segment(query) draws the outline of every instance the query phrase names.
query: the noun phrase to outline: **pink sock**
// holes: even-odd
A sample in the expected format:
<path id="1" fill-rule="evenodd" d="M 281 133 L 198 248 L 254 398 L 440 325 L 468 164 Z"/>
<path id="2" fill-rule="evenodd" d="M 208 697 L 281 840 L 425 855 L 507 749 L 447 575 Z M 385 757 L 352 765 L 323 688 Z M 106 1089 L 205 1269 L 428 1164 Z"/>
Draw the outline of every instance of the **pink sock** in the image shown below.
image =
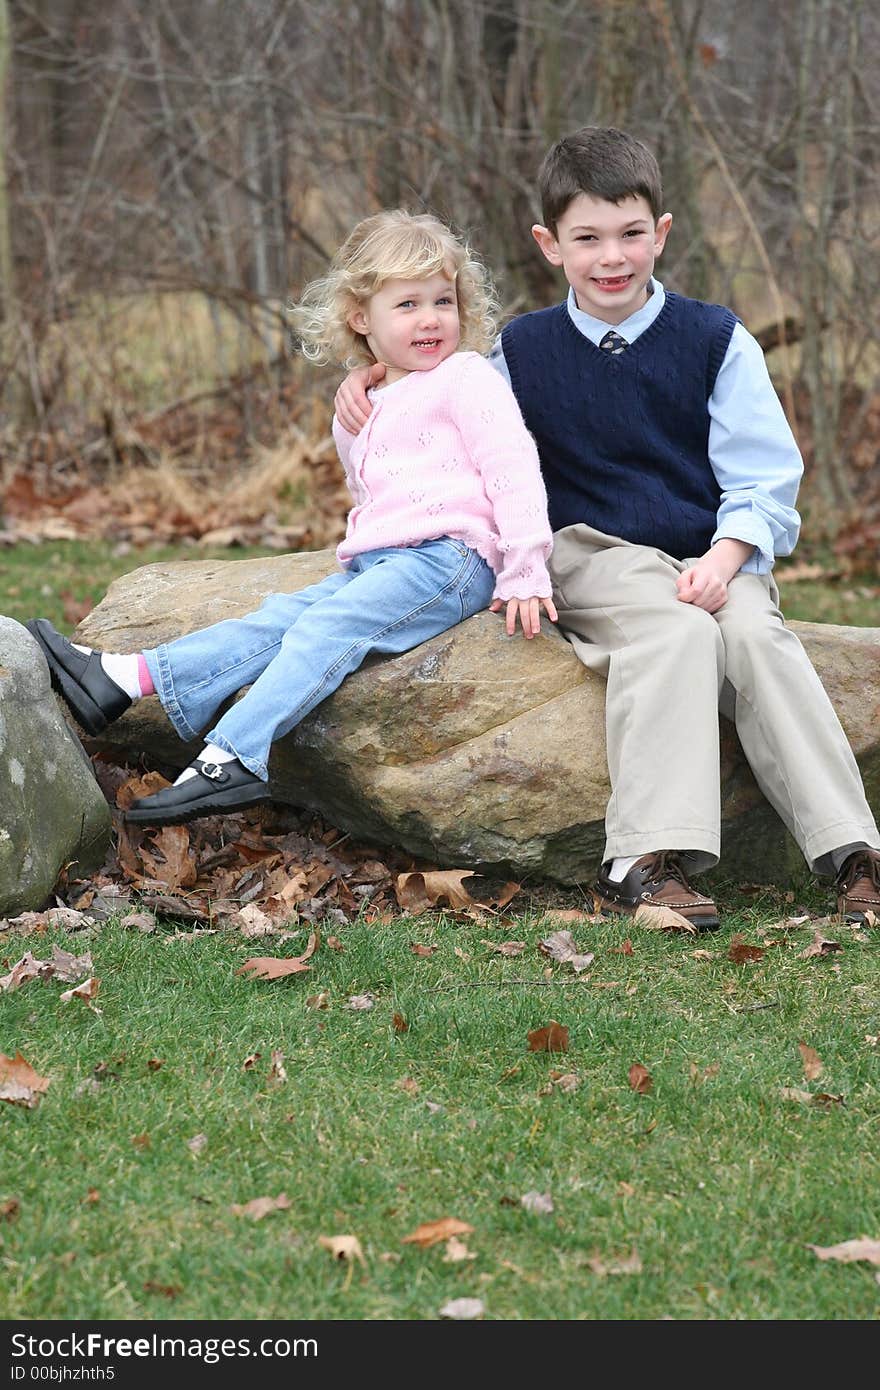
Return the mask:
<path id="1" fill-rule="evenodd" d="M 138 653 L 138 670 L 137 672 L 141 696 L 147 696 L 155 693 L 155 688 L 152 677 L 145 659 L 142 653 Z"/>

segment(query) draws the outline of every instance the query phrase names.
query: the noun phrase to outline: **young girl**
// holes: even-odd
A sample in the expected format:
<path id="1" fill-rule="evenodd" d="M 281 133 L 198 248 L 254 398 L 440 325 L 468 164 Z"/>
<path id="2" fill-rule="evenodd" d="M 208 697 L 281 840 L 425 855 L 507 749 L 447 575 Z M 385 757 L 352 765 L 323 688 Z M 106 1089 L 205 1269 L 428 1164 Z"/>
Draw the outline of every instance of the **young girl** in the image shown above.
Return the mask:
<path id="1" fill-rule="evenodd" d="M 271 743 L 291 730 L 372 653 L 403 653 L 485 608 L 506 606 L 507 632 L 513 635 L 518 617 L 528 639 L 539 630 L 541 606 L 556 621 L 546 563 L 552 544 L 537 453 L 508 385 L 481 355 L 493 341 L 492 298 L 484 269 L 448 228 L 431 216 L 389 210 L 358 223 L 334 259 L 328 275 L 308 288 L 295 314 L 305 356 L 347 365 L 383 363 L 386 369 L 368 424 L 354 437 L 333 418 L 333 434 L 354 501 L 337 554 L 342 570 L 300 592 L 272 594 L 255 613 L 216 624 L 137 655 L 104 654 L 70 643 L 44 618 L 26 624 L 44 651 L 54 685 L 84 730 L 95 736 L 135 700 L 155 692 L 182 740 L 191 740 L 207 727 L 221 705 L 244 686 L 251 687 L 209 730 L 201 753 L 172 786 L 135 802 L 125 814 L 129 821 L 160 825 L 238 809 L 270 799 L 267 765 Z"/>

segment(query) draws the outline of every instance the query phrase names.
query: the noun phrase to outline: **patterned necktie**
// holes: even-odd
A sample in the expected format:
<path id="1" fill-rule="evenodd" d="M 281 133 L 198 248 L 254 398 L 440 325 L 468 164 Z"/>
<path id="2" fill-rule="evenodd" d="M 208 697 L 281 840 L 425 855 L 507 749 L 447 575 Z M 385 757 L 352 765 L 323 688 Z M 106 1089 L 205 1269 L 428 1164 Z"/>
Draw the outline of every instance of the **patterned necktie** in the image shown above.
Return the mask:
<path id="1" fill-rule="evenodd" d="M 602 338 L 599 344 L 600 348 L 614 355 L 625 352 L 629 345 L 621 335 L 615 331 L 609 330 Z"/>

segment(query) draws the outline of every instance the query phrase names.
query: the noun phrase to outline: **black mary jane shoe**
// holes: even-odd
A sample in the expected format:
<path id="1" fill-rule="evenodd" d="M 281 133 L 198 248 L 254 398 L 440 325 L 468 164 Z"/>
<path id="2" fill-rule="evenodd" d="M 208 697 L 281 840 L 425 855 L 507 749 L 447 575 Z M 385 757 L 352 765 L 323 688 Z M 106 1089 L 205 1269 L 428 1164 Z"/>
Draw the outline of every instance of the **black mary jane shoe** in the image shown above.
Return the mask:
<path id="1" fill-rule="evenodd" d="M 128 709 L 133 701 L 103 670 L 100 652 L 82 653 L 46 619 L 28 620 L 24 625 L 38 643 L 47 661 L 53 688 L 61 695 L 80 727 L 88 734 L 96 736 Z"/>
<path id="2" fill-rule="evenodd" d="M 129 822 L 153 825 L 179 824 L 214 814 L 225 814 L 270 800 L 268 785 L 236 760 L 220 764 L 197 759 L 189 766 L 197 775 L 134 802 L 124 813 L 124 819 Z"/>

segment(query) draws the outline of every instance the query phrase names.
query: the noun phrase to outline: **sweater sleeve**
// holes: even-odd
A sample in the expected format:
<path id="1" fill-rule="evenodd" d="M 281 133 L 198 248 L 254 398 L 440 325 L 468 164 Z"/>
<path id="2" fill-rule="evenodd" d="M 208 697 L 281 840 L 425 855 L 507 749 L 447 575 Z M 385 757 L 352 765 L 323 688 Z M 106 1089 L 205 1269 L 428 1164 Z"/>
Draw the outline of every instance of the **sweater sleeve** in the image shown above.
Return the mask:
<path id="1" fill-rule="evenodd" d="M 550 597 L 552 586 L 546 564 L 552 548 L 552 536 L 548 518 L 547 501 L 536 445 L 526 427 L 512 391 L 500 374 L 484 359 L 475 354 L 469 357 L 458 379 L 451 404 L 452 415 L 471 460 L 481 476 L 486 495 L 492 506 L 502 564 L 496 576 L 494 599 Z"/>
<path id="2" fill-rule="evenodd" d="M 356 437 L 345 430 L 334 414 L 332 425 L 332 433 L 339 457 L 348 478 L 349 470 L 351 449 Z"/>

